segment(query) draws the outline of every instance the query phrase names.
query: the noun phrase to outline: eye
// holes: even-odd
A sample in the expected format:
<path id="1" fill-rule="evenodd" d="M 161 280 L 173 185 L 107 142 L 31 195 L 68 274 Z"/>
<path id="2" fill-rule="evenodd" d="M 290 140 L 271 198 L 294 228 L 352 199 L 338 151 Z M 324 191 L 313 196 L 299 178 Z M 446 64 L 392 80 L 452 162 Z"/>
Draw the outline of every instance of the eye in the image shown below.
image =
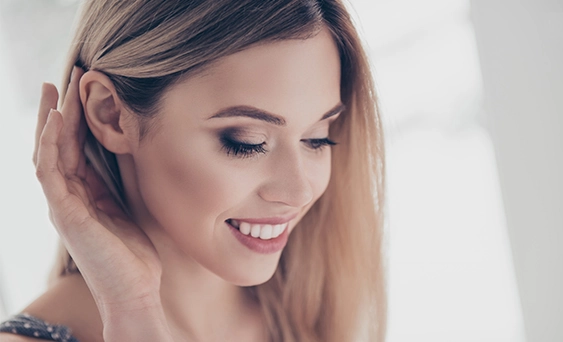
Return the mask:
<path id="1" fill-rule="evenodd" d="M 260 153 L 265 153 L 268 151 L 263 147 L 267 144 L 265 142 L 258 144 L 249 144 L 235 140 L 233 138 L 226 136 L 221 137 L 222 148 L 226 153 L 229 156 L 237 157 L 242 158 L 246 158 L 251 157 Z"/>
<path id="2" fill-rule="evenodd" d="M 306 139 L 301 141 L 305 142 L 311 149 L 316 150 L 321 150 L 327 146 L 332 146 L 337 144 L 337 143 L 331 140 L 327 137 L 328 138 L 316 139 Z"/>
<path id="3" fill-rule="evenodd" d="M 258 144 L 250 144 L 242 142 L 228 136 L 222 136 L 220 139 L 222 144 L 222 148 L 228 156 L 231 156 L 241 158 L 249 158 L 259 154 L 263 154 L 269 151 L 264 148 L 266 144 L 265 142 Z M 338 144 L 328 138 L 322 138 L 320 139 L 305 139 L 300 141 L 304 142 L 311 149 L 315 151 L 320 151 L 327 146 L 332 146 Z"/>

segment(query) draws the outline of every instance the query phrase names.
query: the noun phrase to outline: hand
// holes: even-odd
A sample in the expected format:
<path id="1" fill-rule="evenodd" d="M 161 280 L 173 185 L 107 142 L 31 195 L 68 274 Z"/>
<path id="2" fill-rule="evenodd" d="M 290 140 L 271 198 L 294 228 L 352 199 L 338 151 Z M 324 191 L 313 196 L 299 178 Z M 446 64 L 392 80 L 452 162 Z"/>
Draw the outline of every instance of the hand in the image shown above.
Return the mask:
<path id="1" fill-rule="evenodd" d="M 160 289 L 161 265 L 159 257 L 152 243 L 144 233 L 120 208 L 101 179 L 87 163 L 83 152 L 87 129 L 79 94 L 79 81 L 84 72 L 76 66 L 60 112 L 50 108 L 56 108 L 58 97 L 57 88 L 51 84 L 43 84 L 36 133 L 36 142 L 33 160 L 36 166 L 36 173 L 45 194 L 49 206 L 51 219 L 68 251 L 74 260 L 94 297 L 105 326 L 108 320 L 119 315 L 136 314 L 140 312 L 156 312 L 164 318 L 160 301 Z"/>

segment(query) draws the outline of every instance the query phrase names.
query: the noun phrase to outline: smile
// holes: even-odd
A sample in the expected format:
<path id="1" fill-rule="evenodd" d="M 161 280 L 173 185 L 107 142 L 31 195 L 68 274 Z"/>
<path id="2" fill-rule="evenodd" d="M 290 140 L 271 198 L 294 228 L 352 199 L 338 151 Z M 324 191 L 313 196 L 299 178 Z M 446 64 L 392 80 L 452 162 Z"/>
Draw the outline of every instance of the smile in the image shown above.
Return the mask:
<path id="1" fill-rule="evenodd" d="M 279 236 L 288 228 L 289 222 L 274 225 L 270 224 L 259 224 L 240 221 L 234 219 L 230 219 L 226 222 L 239 230 L 242 234 L 265 240 L 273 239 Z"/>
<path id="2" fill-rule="evenodd" d="M 288 240 L 289 232 L 288 226 L 289 222 L 274 224 L 262 224 L 250 223 L 238 220 L 230 219 L 225 222 L 234 236 L 242 245 L 255 252 L 262 254 L 270 254 L 279 252 L 284 248 Z M 273 237 L 274 229 L 277 233 L 281 230 L 278 236 Z M 232 224 L 238 224 L 238 228 Z M 241 229 L 248 233 L 244 234 Z M 268 239 L 269 234 L 273 235 Z M 253 231 L 255 236 L 253 236 Z"/>

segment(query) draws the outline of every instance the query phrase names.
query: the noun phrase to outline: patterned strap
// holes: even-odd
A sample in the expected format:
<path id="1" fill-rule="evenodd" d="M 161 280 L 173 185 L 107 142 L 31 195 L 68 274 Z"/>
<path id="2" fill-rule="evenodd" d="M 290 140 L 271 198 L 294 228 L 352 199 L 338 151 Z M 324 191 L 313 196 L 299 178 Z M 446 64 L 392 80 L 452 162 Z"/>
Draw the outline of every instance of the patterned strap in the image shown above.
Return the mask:
<path id="1" fill-rule="evenodd" d="M 78 340 L 71 335 L 71 331 L 68 327 L 61 325 L 53 325 L 30 315 L 26 313 L 19 314 L 12 317 L 8 320 L 0 324 L 0 332 L 4 332 L 53 341 L 62 342 L 78 342 Z"/>

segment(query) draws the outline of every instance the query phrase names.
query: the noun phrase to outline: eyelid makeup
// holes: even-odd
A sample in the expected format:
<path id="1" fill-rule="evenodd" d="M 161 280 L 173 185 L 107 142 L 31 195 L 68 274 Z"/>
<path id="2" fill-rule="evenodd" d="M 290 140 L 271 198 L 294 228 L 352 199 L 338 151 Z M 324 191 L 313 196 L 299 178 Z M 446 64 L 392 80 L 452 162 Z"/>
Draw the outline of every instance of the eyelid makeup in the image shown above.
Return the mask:
<path id="1" fill-rule="evenodd" d="M 265 134 L 262 130 L 258 130 L 246 127 L 234 126 L 220 130 L 219 133 L 221 135 L 227 135 L 229 136 L 242 138 L 243 137 L 256 137 L 260 136 L 261 138 L 265 138 Z"/>
<path id="2" fill-rule="evenodd" d="M 267 135 L 255 132 L 246 127 L 234 126 L 223 129 L 218 132 L 219 140 L 221 144 L 221 151 L 231 157 L 242 158 L 249 158 L 270 152 L 267 148 Z M 327 148 L 338 144 L 327 137 L 317 138 L 301 139 L 300 142 L 304 143 L 312 152 L 320 153 L 326 146 Z M 339 115 L 335 115 L 328 120 L 329 126 Z M 324 135 L 328 133 L 323 129 L 324 133 L 316 132 L 320 135 Z"/>
<path id="3" fill-rule="evenodd" d="M 247 158 L 256 156 L 260 154 L 265 154 L 270 151 L 266 149 L 267 143 L 263 142 L 256 144 L 252 144 L 241 141 L 227 134 L 227 135 L 220 135 L 221 149 L 228 156 L 240 158 Z M 305 139 L 299 140 L 307 145 L 306 146 L 314 152 L 322 152 L 323 148 L 336 145 L 337 143 L 327 138 Z"/>
<path id="4" fill-rule="evenodd" d="M 222 150 L 229 156 L 238 157 L 249 157 L 260 154 L 263 154 L 269 151 L 264 148 L 266 143 L 254 144 L 249 144 L 243 143 L 233 140 L 228 137 L 221 137 Z"/>

